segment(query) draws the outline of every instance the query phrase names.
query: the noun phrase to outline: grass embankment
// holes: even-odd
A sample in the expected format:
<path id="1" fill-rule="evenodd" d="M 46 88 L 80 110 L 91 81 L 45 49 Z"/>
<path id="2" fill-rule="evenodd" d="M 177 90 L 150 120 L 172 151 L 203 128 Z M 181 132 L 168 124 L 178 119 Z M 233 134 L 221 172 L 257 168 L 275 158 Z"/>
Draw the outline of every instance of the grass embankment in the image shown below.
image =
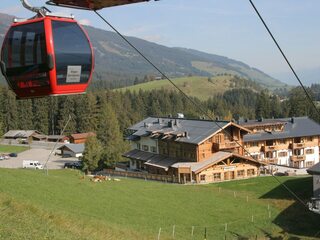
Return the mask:
<path id="1" fill-rule="evenodd" d="M 19 153 L 25 151 L 29 149 L 29 147 L 20 146 L 4 145 L 0 145 L 0 153 Z"/>
<path id="2" fill-rule="evenodd" d="M 207 229 L 207 239 L 224 239 L 226 233 L 229 240 L 242 236 L 254 238 L 264 236 L 268 233 L 272 236 L 284 236 L 282 227 L 294 234 L 303 234 L 303 236 L 315 236 L 320 221 L 304 211 L 299 206 L 287 216 L 281 218 L 282 212 L 287 210 L 293 203 L 273 179 L 268 177 L 217 184 L 188 186 L 168 184 L 130 179 L 123 179 L 119 182 L 110 181 L 101 183 L 93 183 L 86 179 L 82 179 L 78 172 L 68 170 L 50 171 L 47 177 L 40 171 L 0 169 L 1 180 L 0 185 L 0 239 L 134 239 L 156 239 L 161 226 L 160 239 L 172 239 L 173 226 L 175 225 L 175 239 L 203 239 L 205 226 Z M 283 181 L 293 181 L 292 187 L 302 194 L 310 190 L 311 182 L 310 178 L 282 178 Z M 301 224 L 305 227 L 304 231 L 294 232 Z M 190 236 L 194 225 L 194 237 Z M 270 219 L 269 217 L 268 204 L 270 209 Z M 309 184 L 306 191 L 305 184 Z M 309 219 L 300 219 L 307 216 Z"/>
<path id="3" fill-rule="evenodd" d="M 185 93 L 189 96 L 196 97 L 201 100 L 206 100 L 214 95 L 218 94 L 222 94 L 229 89 L 231 89 L 230 85 L 230 81 L 234 76 L 221 76 L 211 77 L 211 81 L 208 81 L 208 77 L 201 77 L 193 76 L 195 77 L 190 77 L 176 78 L 172 79 L 175 84 Z M 168 90 L 176 90 L 172 84 L 168 80 L 164 79 L 165 80 L 157 80 L 132 86 L 119 89 L 117 90 L 123 91 L 130 90 L 128 91 L 134 92 L 134 91 L 138 92 L 140 89 L 144 91 L 159 90 L 163 89 Z"/>

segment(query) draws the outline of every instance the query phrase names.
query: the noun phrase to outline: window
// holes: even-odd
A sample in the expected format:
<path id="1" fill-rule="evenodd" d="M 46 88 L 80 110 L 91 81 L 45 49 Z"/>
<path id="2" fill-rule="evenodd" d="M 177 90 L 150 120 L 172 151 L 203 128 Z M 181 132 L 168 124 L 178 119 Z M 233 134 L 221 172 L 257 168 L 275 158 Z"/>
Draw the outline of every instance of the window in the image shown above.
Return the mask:
<path id="1" fill-rule="evenodd" d="M 141 148 L 141 147 L 140 143 L 137 143 L 137 149 L 140 150 Z"/>
<path id="2" fill-rule="evenodd" d="M 307 169 L 308 168 L 313 166 L 314 164 L 314 162 L 312 161 L 307 161 L 306 164 Z"/>
<path id="3" fill-rule="evenodd" d="M 258 142 L 251 142 L 249 143 L 250 147 L 258 147 L 259 146 Z"/>
<path id="4" fill-rule="evenodd" d="M 205 158 L 205 153 L 202 153 L 202 158 Z"/>
<path id="5" fill-rule="evenodd" d="M 205 181 L 206 179 L 206 175 L 200 175 L 200 179 L 201 181 Z"/>
<path id="6" fill-rule="evenodd" d="M 89 79 L 91 71 L 92 63 L 92 55 L 91 50 L 88 39 L 82 30 L 77 23 L 64 22 L 58 21 L 52 21 L 52 27 L 54 43 L 57 77 L 57 84 L 63 85 L 64 84 L 73 84 L 86 83 Z M 79 67 L 81 75 L 77 82 L 73 79 L 69 80 L 67 76 L 68 74 L 69 66 Z"/>
<path id="7" fill-rule="evenodd" d="M 244 177 L 245 173 L 245 170 L 240 170 L 238 171 L 237 172 L 237 176 L 240 177 Z"/>
<path id="8" fill-rule="evenodd" d="M 312 142 L 313 141 L 313 137 L 311 136 L 312 137 L 307 137 L 305 138 L 306 142 Z"/>
<path id="9" fill-rule="evenodd" d="M 279 139 L 278 142 L 280 144 L 286 144 L 286 139 Z"/>
<path id="10" fill-rule="evenodd" d="M 149 151 L 149 146 L 147 145 L 142 145 L 143 152 L 144 151 Z"/>
<path id="11" fill-rule="evenodd" d="M 221 179 L 221 173 L 215 173 L 213 174 L 214 180 L 215 181 L 220 181 Z"/>
<path id="12" fill-rule="evenodd" d="M 155 146 L 151 146 L 151 152 L 156 153 L 156 147 Z"/>
<path id="13" fill-rule="evenodd" d="M 255 175 L 255 170 L 253 169 L 248 169 L 247 172 L 247 176 L 251 176 Z"/>
<path id="14" fill-rule="evenodd" d="M 307 149 L 305 150 L 306 154 L 314 154 L 314 149 Z"/>
<path id="15" fill-rule="evenodd" d="M 7 70 L 6 74 L 13 88 L 24 88 L 42 86 L 49 86 L 49 80 L 48 73 L 46 43 L 45 39 L 44 22 L 37 22 L 35 23 L 25 24 L 20 26 L 12 27 L 8 33 L 8 37 L 4 43 L 3 47 L 2 56 L 4 63 L 6 64 Z"/>
<path id="16" fill-rule="evenodd" d="M 278 157 L 287 157 L 288 153 L 286 152 L 279 152 L 278 155 Z"/>

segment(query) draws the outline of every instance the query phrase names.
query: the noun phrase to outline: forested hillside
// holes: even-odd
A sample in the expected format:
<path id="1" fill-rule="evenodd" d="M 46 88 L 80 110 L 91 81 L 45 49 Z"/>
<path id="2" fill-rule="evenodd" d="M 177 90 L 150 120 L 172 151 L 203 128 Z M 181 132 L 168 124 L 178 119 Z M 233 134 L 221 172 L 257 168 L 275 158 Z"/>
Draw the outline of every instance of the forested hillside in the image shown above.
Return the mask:
<path id="1" fill-rule="evenodd" d="M 72 119 L 67 128 L 66 133 L 93 131 L 99 131 L 99 124 L 106 120 L 100 117 L 102 113 L 107 107 L 109 112 L 114 112 L 116 121 L 119 125 L 119 131 L 123 132 L 130 125 L 148 116 L 166 116 L 170 115 L 174 116 L 178 113 L 184 113 L 187 118 L 207 118 L 198 108 L 180 94 L 174 91 L 163 90 L 141 91 L 135 92 L 125 91 L 125 92 L 106 90 L 95 90 L 83 95 L 77 95 L 54 97 L 41 98 L 29 100 L 16 100 L 14 94 L 5 87 L 0 87 L 0 129 L 2 133 L 11 129 L 35 129 L 47 134 L 59 134 L 70 114 Z M 281 100 L 278 96 L 270 94 L 266 89 L 259 92 L 248 89 L 233 89 L 211 97 L 208 100 L 202 101 L 197 98 L 192 99 L 202 106 L 212 118 L 218 118 L 227 120 L 243 118 L 255 119 L 261 117 L 265 118 L 299 116 L 307 115 L 305 116 L 315 117 L 314 112 L 306 98 L 304 93 L 299 87 L 291 90 L 289 94 L 289 98 L 285 100 Z M 109 124 L 110 128 L 113 128 L 113 124 Z"/>
<path id="2" fill-rule="evenodd" d="M 272 89 L 287 87 L 285 84 L 246 64 L 226 57 L 201 52 L 189 49 L 175 48 L 171 48 L 133 37 L 127 38 L 140 50 L 166 74 L 170 77 L 180 77 L 192 75 L 211 77 L 221 74 L 231 74 L 246 78 L 256 82 L 265 88 Z M 86 26 L 89 35 L 95 52 L 96 67 L 93 80 L 109 88 L 115 88 L 133 85 L 136 80 L 142 81 L 146 75 L 156 77 L 160 75 L 151 66 L 128 45 L 113 32 L 103 30 Z M 0 45 L 2 43 L 5 33 L 14 17 L 0 13 Z"/>

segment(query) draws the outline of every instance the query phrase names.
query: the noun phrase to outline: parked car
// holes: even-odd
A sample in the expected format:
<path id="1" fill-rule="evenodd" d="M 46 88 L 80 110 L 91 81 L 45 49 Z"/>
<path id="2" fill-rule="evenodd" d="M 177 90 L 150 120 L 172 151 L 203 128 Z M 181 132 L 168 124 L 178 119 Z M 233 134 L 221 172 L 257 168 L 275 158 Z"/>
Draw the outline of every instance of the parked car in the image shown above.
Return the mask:
<path id="1" fill-rule="evenodd" d="M 4 160 L 5 158 L 2 156 L 0 156 L 0 160 Z"/>
<path id="2" fill-rule="evenodd" d="M 43 169 L 43 165 L 39 163 L 39 161 L 28 160 L 24 160 L 23 163 L 23 168 L 27 168 L 38 169 Z"/>
<path id="3" fill-rule="evenodd" d="M 17 153 L 10 153 L 9 156 L 12 157 L 17 157 L 18 156 Z"/>
<path id="4" fill-rule="evenodd" d="M 64 164 L 64 168 L 81 169 L 82 169 L 82 167 L 83 165 L 81 161 L 76 161 L 78 162 L 68 162 Z"/>

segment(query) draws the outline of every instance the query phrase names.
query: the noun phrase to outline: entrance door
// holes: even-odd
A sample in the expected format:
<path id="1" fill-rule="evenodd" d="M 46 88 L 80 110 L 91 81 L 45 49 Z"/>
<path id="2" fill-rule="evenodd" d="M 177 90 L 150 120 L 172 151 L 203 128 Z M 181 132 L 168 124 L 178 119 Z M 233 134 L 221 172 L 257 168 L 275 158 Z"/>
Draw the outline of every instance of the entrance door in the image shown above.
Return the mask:
<path id="1" fill-rule="evenodd" d="M 225 172 L 224 175 L 224 180 L 231 180 L 235 178 L 235 174 L 234 171 L 227 171 L 229 172 Z"/>

